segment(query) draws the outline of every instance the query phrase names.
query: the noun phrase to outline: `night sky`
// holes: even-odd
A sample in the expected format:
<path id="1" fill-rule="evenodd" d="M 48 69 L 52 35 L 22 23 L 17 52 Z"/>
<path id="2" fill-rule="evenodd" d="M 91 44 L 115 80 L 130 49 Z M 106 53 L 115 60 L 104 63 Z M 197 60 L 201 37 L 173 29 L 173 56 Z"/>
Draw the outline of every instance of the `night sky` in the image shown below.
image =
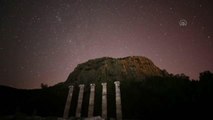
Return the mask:
<path id="1" fill-rule="evenodd" d="M 20 88 L 39 88 L 41 83 L 52 85 L 65 81 L 69 74 L 78 64 L 91 59 L 107 56 L 116 58 L 130 56 L 143 56 L 147 57 L 153 61 L 155 65 L 172 73 L 177 74 L 184 73 L 192 79 L 198 79 L 199 73 L 205 70 L 213 71 L 213 5 L 210 0 L 0 0 L 0 84 Z"/>

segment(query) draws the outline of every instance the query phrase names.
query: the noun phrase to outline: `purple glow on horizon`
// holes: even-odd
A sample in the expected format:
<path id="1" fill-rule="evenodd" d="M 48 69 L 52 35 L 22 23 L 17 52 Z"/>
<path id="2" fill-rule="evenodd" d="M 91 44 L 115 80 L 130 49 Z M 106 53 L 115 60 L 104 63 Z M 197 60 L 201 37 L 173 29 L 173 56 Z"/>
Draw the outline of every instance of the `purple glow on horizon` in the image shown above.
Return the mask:
<path id="1" fill-rule="evenodd" d="M 198 0 L 190 0 L 186 1 L 182 0 L 167 0 L 163 2 L 157 2 L 153 0 L 143 0 L 139 1 L 135 0 L 82 0 L 58 1 L 59 0 L 43 1 L 15 1 L 11 2 L 4 0 L 0 6 L 1 21 L 0 26 L 0 51 L 1 55 L 0 70 L 0 84 L 7 85 L 19 88 L 39 88 L 41 83 L 46 83 L 49 85 L 53 85 L 59 82 L 64 82 L 69 74 L 80 63 L 85 62 L 90 59 L 98 58 L 107 56 L 116 58 L 130 56 L 144 56 L 152 60 L 160 69 L 165 69 L 170 73 L 178 74 L 183 73 L 189 76 L 193 79 L 198 79 L 199 73 L 205 70 L 213 71 L 213 53 L 212 55 L 213 47 L 212 43 L 213 31 L 212 7 L 209 0 L 200 1 Z M 187 20 L 187 26 L 180 26 L 178 22 L 182 19 Z"/>

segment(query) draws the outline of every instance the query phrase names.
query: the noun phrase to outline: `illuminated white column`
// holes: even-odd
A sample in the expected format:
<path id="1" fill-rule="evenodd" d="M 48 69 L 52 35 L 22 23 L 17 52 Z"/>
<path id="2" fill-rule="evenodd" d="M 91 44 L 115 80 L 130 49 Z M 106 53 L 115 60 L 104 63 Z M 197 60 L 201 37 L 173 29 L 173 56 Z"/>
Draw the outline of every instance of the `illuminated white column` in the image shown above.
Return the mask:
<path id="1" fill-rule="evenodd" d="M 115 92 L 116 106 L 116 116 L 117 120 L 122 120 L 122 114 L 121 101 L 120 88 L 120 82 L 118 81 L 116 81 L 114 82 L 115 86 Z"/>
<path id="2" fill-rule="evenodd" d="M 90 84 L 90 93 L 89 104 L 88 113 L 88 117 L 93 117 L 94 109 L 94 105 L 95 91 L 95 84 Z"/>
<path id="3" fill-rule="evenodd" d="M 78 86 L 80 87 L 78 99 L 77 108 L 76 113 L 76 117 L 81 117 L 81 111 L 83 99 L 84 87 L 84 86 L 85 85 L 81 84 Z"/>
<path id="4" fill-rule="evenodd" d="M 107 83 L 102 83 L 102 118 L 107 119 Z"/>
<path id="5" fill-rule="evenodd" d="M 69 112 L 72 98 L 73 90 L 74 87 L 71 85 L 70 87 L 69 85 L 69 90 L 66 103 L 64 111 L 63 118 L 66 119 L 69 117 Z"/>

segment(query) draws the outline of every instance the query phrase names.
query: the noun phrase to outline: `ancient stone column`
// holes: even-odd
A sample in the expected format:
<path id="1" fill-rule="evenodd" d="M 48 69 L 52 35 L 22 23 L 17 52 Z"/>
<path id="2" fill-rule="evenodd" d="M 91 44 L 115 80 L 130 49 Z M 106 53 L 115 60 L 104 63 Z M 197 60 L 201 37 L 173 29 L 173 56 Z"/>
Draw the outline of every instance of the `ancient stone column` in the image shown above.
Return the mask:
<path id="1" fill-rule="evenodd" d="M 88 117 L 93 117 L 94 108 L 94 104 L 95 92 L 95 84 L 90 84 L 90 93 L 89 104 L 88 113 Z"/>
<path id="2" fill-rule="evenodd" d="M 102 118 L 107 119 L 107 83 L 102 83 Z"/>
<path id="3" fill-rule="evenodd" d="M 66 103 L 63 116 L 64 119 L 67 119 L 69 115 L 69 112 L 71 103 L 73 91 L 74 86 L 70 85 L 72 86 L 69 86 L 69 90 Z"/>
<path id="4" fill-rule="evenodd" d="M 117 120 L 122 120 L 122 114 L 121 101 L 120 88 L 120 82 L 118 81 L 116 81 L 114 82 L 115 86 L 115 92 L 116 106 L 116 116 Z"/>
<path id="5" fill-rule="evenodd" d="M 83 99 L 84 87 L 84 86 L 85 85 L 81 84 L 78 86 L 80 87 L 78 99 L 77 108 L 76 113 L 76 117 L 81 117 L 81 111 Z"/>

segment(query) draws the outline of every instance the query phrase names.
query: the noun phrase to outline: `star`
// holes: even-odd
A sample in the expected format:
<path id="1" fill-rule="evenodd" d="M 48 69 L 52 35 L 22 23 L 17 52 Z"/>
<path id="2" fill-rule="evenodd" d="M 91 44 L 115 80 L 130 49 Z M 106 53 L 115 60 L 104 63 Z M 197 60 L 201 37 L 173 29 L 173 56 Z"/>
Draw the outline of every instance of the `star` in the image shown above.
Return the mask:
<path id="1" fill-rule="evenodd" d="M 0 45 L 1 59 L 0 78 L 10 79 L 10 82 L 0 79 L 0 84 L 14 86 L 18 88 L 39 88 L 41 83 L 46 83 L 50 86 L 66 80 L 68 75 L 74 70 L 77 65 L 92 58 L 109 57 L 113 57 L 118 58 L 137 55 L 150 58 L 156 65 L 165 69 L 169 72 L 175 74 L 184 73 L 194 79 L 199 79 L 199 74 L 203 69 L 213 71 L 211 62 L 207 62 L 213 60 L 213 55 L 209 51 L 213 51 L 212 42 L 212 28 L 213 24 L 211 14 L 212 8 L 209 1 L 188 0 L 187 2 L 166 0 L 164 1 L 144 0 L 97 0 L 53 1 L 49 2 L 41 1 L 34 1 L 33 4 L 29 1 L 13 1 L 13 3 L 5 0 L 0 12 L 1 16 L 0 18 L 1 24 L 0 33 Z M 38 70 L 41 74 L 38 80 L 37 75 Z M 17 84 L 21 82 L 25 85 Z M 13 74 L 15 76 L 6 76 Z M 21 72 L 27 74 L 19 74 Z"/>
<path id="2" fill-rule="evenodd" d="M 212 38 L 210 37 L 212 36 L 207 36 L 208 39 Z"/>

